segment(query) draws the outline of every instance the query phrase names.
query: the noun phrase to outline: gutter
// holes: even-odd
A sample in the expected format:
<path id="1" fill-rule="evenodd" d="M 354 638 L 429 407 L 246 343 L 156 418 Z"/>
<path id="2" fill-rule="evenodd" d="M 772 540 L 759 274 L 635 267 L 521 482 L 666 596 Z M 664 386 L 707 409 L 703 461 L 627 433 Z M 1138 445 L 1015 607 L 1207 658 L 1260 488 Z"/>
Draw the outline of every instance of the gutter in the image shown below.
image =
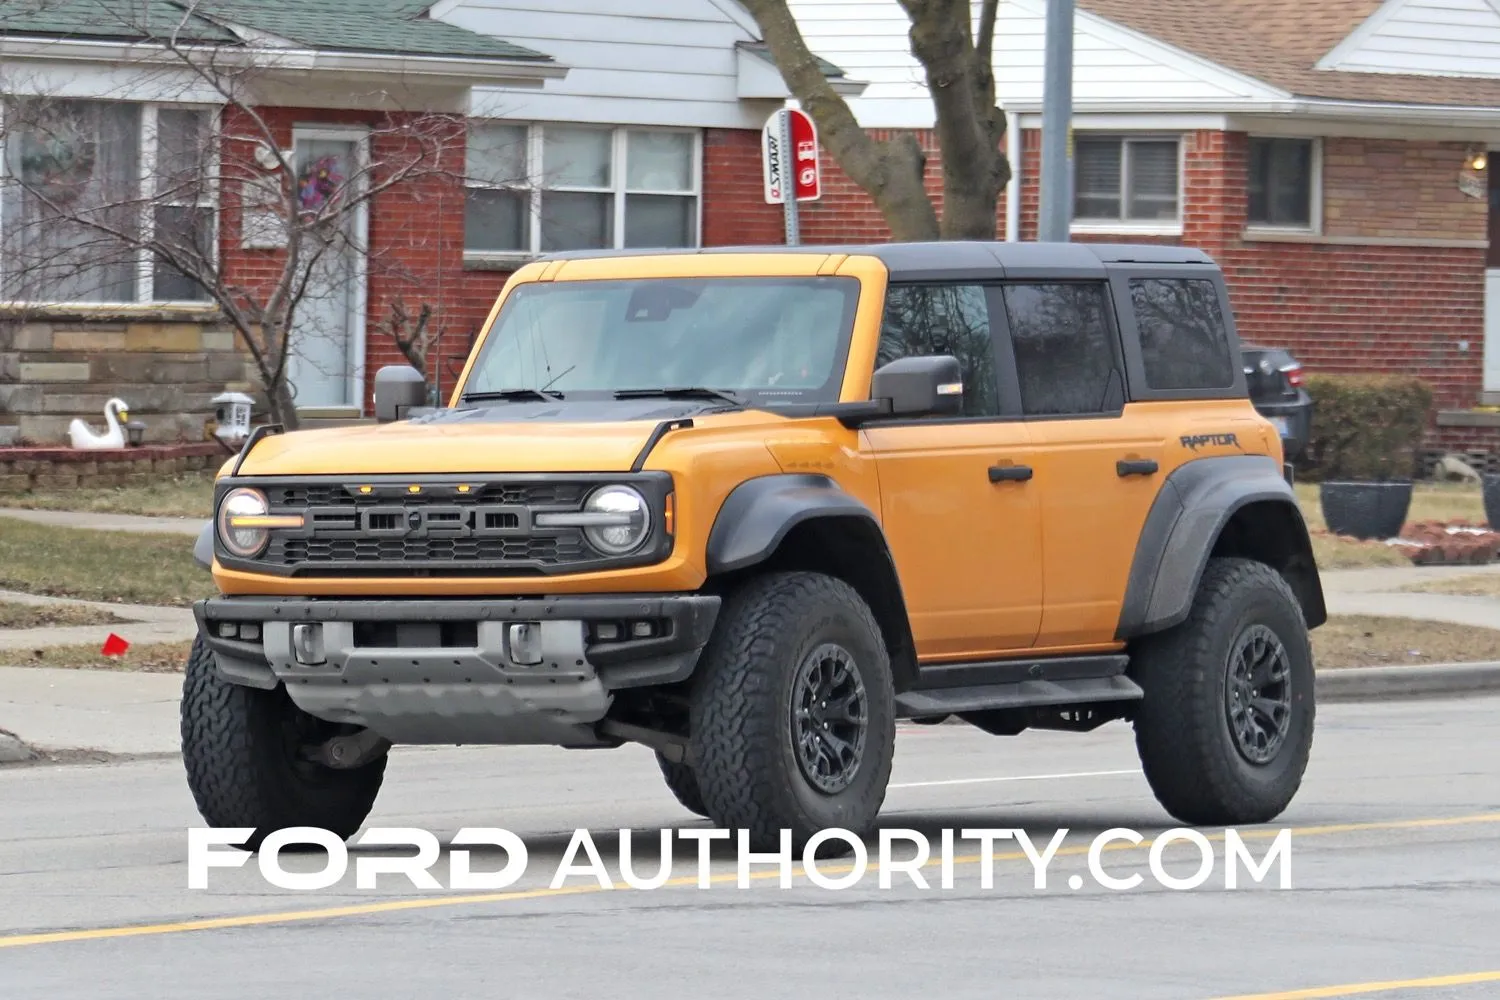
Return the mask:
<path id="1" fill-rule="evenodd" d="M 176 53 L 149 42 L 108 42 L 67 39 L 9 38 L 0 38 L 0 55 L 8 59 L 29 59 L 133 65 L 181 66 L 200 57 L 230 68 L 276 71 L 389 74 L 463 80 L 470 83 L 540 87 L 548 80 L 565 78 L 570 68 L 552 61 L 491 59 L 460 56 L 435 56 L 414 54 L 349 52 L 296 48 L 247 47 L 227 45 L 181 45 Z"/>

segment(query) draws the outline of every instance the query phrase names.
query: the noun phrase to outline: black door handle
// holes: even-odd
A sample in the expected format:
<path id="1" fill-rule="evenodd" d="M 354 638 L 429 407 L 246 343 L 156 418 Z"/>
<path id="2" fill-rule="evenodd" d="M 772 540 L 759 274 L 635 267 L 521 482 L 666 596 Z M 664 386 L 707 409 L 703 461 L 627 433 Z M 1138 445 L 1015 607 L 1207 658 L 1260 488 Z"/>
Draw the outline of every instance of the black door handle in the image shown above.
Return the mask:
<path id="1" fill-rule="evenodd" d="M 1150 475 L 1158 472 L 1158 463 L 1154 460 L 1146 459 L 1138 460 L 1123 460 L 1117 461 L 1117 476 L 1124 477 L 1134 475 Z"/>
<path id="2" fill-rule="evenodd" d="M 1011 465 L 1009 466 L 990 466 L 989 471 L 989 480 L 993 483 L 1004 481 L 1026 481 L 1032 479 L 1033 471 L 1031 467 L 1020 465 Z"/>

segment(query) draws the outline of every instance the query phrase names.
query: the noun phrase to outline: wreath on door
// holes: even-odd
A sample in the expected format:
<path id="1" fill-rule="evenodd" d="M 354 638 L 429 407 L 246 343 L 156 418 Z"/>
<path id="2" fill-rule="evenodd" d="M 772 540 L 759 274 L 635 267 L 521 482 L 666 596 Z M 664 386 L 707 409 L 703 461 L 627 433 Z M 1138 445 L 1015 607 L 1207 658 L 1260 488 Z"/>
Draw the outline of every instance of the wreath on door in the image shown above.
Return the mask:
<path id="1" fill-rule="evenodd" d="M 329 155 L 318 159 L 303 168 L 298 180 L 299 207 L 306 213 L 316 213 L 321 211 L 333 201 L 344 178 L 338 169 L 338 160 L 336 156 Z"/>

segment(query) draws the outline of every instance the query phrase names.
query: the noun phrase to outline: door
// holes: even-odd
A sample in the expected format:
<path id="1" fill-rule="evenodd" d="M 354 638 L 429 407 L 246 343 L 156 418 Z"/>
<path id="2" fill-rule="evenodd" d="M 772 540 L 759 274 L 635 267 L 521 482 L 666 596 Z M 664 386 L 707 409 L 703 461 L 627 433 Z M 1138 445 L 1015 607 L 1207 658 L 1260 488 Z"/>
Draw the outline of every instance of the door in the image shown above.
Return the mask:
<path id="1" fill-rule="evenodd" d="M 1035 479 L 1042 509 L 1042 557 L 1047 589 L 1036 642 L 1037 648 L 1075 648 L 1112 643 L 1129 572 L 1145 519 L 1164 477 L 1165 440 L 1160 419 L 1146 406 L 1126 406 L 1125 368 L 1107 283 L 1099 281 L 1013 283 L 1003 287 L 1005 331 L 1013 354 L 1019 395 L 1035 448 Z"/>
<path id="2" fill-rule="evenodd" d="M 305 260 L 306 293 L 294 314 L 290 337 L 288 376 L 298 410 L 361 411 L 364 338 L 366 207 L 356 198 L 364 168 L 364 137 L 346 132 L 299 129 L 294 134 L 294 162 L 301 220 L 295 230 L 301 234 L 299 249 Z"/>
<path id="3" fill-rule="evenodd" d="M 1500 169 L 1486 170 L 1488 195 L 1488 245 L 1486 260 L 1484 303 L 1483 370 L 1483 388 L 1486 393 L 1500 393 Z M 1493 152 L 1489 158 L 1493 160 Z"/>
<path id="4" fill-rule="evenodd" d="M 868 423 L 862 436 L 876 463 L 882 499 L 882 518 L 908 606 L 918 657 L 926 662 L 986 658 L 1030 647 L 1042 619 L 1041 524 L 1037 488 L 1028 471 L 1036 462 L 1029 432 L 1012 400 L 1001 400 L 990 318 L 995 301 L 994 290 L 977 284 L 914 284 L 893 286 L 889 294 L 876 367 L 905 356 L 952 354 L 964 367 L 964 416 Z"/>

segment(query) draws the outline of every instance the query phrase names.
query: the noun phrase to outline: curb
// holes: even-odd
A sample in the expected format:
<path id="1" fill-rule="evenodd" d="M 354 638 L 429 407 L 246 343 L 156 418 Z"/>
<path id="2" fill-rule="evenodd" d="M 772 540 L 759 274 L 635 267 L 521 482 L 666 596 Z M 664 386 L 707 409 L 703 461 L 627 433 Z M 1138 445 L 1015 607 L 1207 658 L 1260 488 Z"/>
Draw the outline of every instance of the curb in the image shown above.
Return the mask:
<path id="1" fill-rule="evenodd" d="M 1361 702 L 1472 694 L 1500 693 L 1500 661 L 1441 664 L 1418 666 L 1394 666 L 1343 668 L 1316 672 L 1315 698 L 1320 703 Z"/>

